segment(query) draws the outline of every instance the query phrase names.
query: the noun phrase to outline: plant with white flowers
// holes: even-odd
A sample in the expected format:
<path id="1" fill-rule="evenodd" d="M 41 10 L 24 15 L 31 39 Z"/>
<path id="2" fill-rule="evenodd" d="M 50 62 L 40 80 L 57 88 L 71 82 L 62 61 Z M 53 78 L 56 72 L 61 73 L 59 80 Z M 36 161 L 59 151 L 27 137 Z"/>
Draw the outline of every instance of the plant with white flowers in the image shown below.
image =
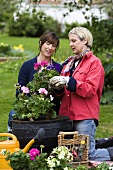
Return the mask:
<path id="1" fill-rule="evenodd" d="M 47 159 L 47 164 L 50 169 L 51 170 L 60 170 L 58 169 L 63 170 L 72 170 L 71 166 L 72 160 L 73 162 L 73 157 L 72 153 L 70 153 L 69 149 L 67 147 L 63 146 L 59 146 L 59 147 L 54 148 L 50 155 Z"/>

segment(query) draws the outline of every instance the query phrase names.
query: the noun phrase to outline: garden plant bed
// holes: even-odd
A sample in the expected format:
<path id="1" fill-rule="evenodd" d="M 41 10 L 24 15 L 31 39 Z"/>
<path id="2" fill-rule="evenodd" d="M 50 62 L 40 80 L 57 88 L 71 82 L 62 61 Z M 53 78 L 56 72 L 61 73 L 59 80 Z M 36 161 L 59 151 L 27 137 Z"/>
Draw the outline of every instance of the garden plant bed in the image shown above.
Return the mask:
<path id="1" fill-rule="evenodd" d="M 0 62 L 2 62 L 10 60 L 18 60 L 24 58 L 22 57 L 0 57 Z M 26 59 L 30 57 L 25 57 Z"/>

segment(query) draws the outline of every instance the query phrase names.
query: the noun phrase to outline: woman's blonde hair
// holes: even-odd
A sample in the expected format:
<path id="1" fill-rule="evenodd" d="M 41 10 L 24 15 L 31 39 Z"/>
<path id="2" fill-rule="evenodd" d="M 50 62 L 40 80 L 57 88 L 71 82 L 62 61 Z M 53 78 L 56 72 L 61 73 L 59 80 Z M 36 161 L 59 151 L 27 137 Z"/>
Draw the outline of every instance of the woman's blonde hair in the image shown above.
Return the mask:
<path id="1" fill-rule="evenodd" d="M 87 39 L 87 44 L 86 44 L 90 49 L 92 47 L 93 41 L 93 37 L 91 33 L 87 28 L 83 27 L 76 27 L 71 30 L 70 31 L 68 35 L 69 36 L 71 34 L 75 34 L 79 36 L 77 37 L 79 37 L 81 41 L 85 39 Z"/>

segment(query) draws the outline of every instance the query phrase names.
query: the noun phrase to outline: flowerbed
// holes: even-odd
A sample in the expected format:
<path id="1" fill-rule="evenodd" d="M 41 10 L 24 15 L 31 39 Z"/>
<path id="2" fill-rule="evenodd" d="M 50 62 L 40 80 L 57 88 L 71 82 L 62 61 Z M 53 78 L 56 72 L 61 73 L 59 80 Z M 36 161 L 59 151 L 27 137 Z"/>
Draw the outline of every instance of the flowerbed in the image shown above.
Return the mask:
<path id="1" fill-rule="evenodd" d="M 26 57 L 27 55 L 27 57 L 31 55 L 30 52 L 25 50 L 22 44 L 20 44 L 17 46 L 12 46 L 8 44 L 2 43 L 0 43 L 0 61 L 5 61 L 9 58 L 10 59 L 18 59 L 20 57 Z"/>
<path id="2" fill-rule="evenodd" d="M 113 169 L 113 165 L 111 163 L 111 165 L 106 162 L 101 163 L 98 165 L 93 165 L 88 167 L 81 165 L 80 165 L 76 167 L 77 168 L 73 167 L 73 154 L 71 153 L 70 152 L 67 147 L 63 146 L 58 147 L 54 148 L 52 152 L 49 154 L 41 152 L 44 146 L 42 145 L 40 151 L 35 148 L 32 149 L 28 152 L 30 153 L 25 153 L 21 150 L 13 153 L 8 152 L 10 151 L 2 150 L 2 154 L 6 156 L 6 161 L 10 161 L 9 165 L 13 168 L 13 170 L 50 170 L 108 170 Z"/>

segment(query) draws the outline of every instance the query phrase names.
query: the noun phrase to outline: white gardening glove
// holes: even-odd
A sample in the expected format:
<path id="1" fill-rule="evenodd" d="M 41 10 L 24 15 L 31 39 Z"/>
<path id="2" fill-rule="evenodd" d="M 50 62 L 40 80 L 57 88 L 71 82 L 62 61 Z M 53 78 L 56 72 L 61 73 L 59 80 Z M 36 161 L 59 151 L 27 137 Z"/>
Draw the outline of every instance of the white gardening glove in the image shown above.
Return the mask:
<path id="1" fill-rule="evenodd" d="M 64 85 L 68 86 L 67 85 L 69 81 L 69 76 L 55 76 L 51 78 L 50 81 L 50 86 L 54 89 L 58 89 L 58 90 L 64 87 Z"/>

